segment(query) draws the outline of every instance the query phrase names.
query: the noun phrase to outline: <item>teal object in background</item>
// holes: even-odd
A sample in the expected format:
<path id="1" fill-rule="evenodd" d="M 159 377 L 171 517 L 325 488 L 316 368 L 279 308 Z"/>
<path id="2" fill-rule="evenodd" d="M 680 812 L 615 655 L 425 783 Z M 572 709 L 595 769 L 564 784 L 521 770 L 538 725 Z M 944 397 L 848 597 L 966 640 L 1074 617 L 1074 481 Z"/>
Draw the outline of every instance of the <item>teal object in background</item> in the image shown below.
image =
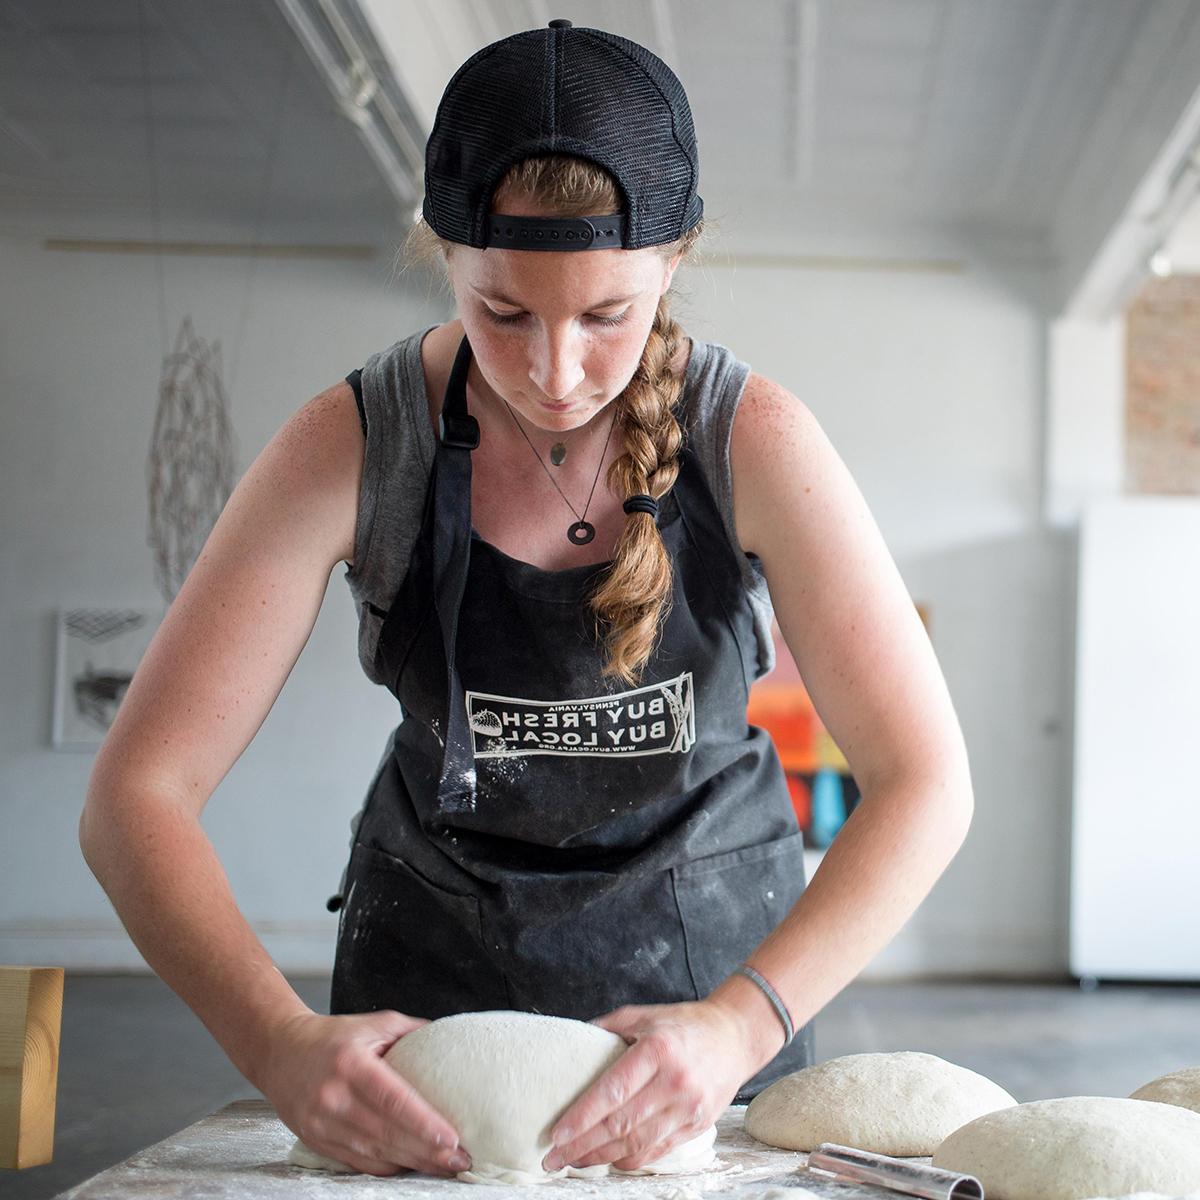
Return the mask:
<path id="1" fill-rule="evenodd" d="M 822 768 L 814 775 L 812 787 L 812 817 L 811 830 L 813 842 L 816 848 L 827 847 L 845 822 L 847 815 L 842 779 L 839 773 L 829 768 Z"/>

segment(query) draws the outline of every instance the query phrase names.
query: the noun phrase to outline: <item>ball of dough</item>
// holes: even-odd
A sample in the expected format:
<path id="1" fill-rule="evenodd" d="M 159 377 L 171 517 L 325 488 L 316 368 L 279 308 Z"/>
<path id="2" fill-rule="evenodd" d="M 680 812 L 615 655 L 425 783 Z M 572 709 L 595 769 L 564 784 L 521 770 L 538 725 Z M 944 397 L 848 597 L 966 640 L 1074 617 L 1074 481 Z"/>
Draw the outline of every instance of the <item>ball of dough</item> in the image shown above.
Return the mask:
<path id="1" fill-rule="evenodd" d="M 780 1148 L 809 1151 L 826 1141 L 893 1156 L 927 1156 L 953 1130 L 982 1114 L 1017 1104 L 1014 1098 L 995 1083 L 974 1072 L 925 1052 L 860 1053 L 835 1058 L 788 1075 L 767 1087 L 752 1100 L 745 1115 L 745 1130 L 758 1140 Z"/>
<path id="2" fill-rule="evenodd" d="M 540 1165 L 551 1146 L 549 1134 L 556 1120 L 628 1047 L 622 1038 L 597 1026 L 570 1019 L 513 1011 L 463 1013 L 439 1019 L 405 1034 L 384 1057 L 458 1131 L 462 1147 L 472 1159 L 471 1169 L 457 1176 L 467 1182 L 527 1184 L 564 1176 L 589 1178 L 609 1174 L 667 1174 L 706 1169 L 714 1163 L 715 1125 L 656 1161 L 628 1172 L 605 1164 L 578 1169 L 568 1166 L 549 1174 Z M 298 1140 L 288 1160 L 296 1165 L 343 1170 L 348 1169 L 309 1150 Z"/>
<path id="3" fill-rule="evenodd" d="M 989 1200 L 1085 1200 L 1090 1197 L 1117 1197 L 1144 1191 L 1178 1196 L 1200 1189 L 1200 1115 L 1183 1109 L 1141 1100 L 1104 1097 L 1072 1097 L 1031 1102 L 983 1116 L 951 1134 L 933 1154 L 933 1166 L 976 1176 Z"/>
<path id="4" fill-rule="evenodd" d="M 1200 1066 L 1176 1071 L 1159 1077 L 1144 1085 L 1133 1093 L 1130 1098 L 1171 1104 L 1200 1113 Z"/>

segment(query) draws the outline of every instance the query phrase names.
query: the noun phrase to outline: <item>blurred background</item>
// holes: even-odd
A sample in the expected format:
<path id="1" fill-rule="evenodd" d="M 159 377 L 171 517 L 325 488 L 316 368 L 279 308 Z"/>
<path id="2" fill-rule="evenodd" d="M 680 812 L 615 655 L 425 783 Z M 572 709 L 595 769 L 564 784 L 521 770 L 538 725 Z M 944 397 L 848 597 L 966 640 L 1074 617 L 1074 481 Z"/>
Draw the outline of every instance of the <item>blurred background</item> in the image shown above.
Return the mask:
<path id="1" fill-rule="evenodd" d="M 1200 793 L 1193 759 L 1200 706 L 1200 4 L 1185 0 L 563 0 L 0 0 L 0 798 L 0 963 L 64 966 L 71 981 L 147 971 L 78 851 L 76 828 L 94 753 L 134 666 L 237 478 L 294 410 L 392 342 L 455 315 L 435 279 L 396 257 L 422 196 L 423 147 L 443 88 L 461 61 L 491 40 L 562 17 L 629 36 L 659 53 L 681 77 L 694 108 L 709 236 L 699 262 L 676 276 L 676 314 L 688 334 L 720 343 L 810 405 L 863 489 L 932 638 L 966 732 L 977 813 L 965 846 L 916 915 L 862 976 L 918 1010 L 911 981 L 952 980 L 962 1013 L 981 1011 L 977 982 L 1020 982 L 1015 1012 L 1044 986 L 1136 981 L 1116 1002 L 1142 1014 L 1158 995 L 1195 1007 L 1200 958 L 1193 880 L 1200 863 Z M 246 916 L 280 967 L 322 1004 L 338 918 L 325 909 L 348 857 L 349 828 L 398 713 L 392 697 L 360 673 L 350 590 L 336 571 L 313 635 L 269 717 L 202 817 Z M 786 756 L 814 867 L 856 795 L 785 654 L 753 701 Z M 884 1047 L 880 1028 L 848 1009 L 818 1054 Z M 134 1003 L 126 980 L 104 979 L 90 995 L 102 1015 Z M 1195 1034 L 1179 1035 L 1161 1070 L 1200 1060 Z M 181 1005 L 163 1038 L 206 1036 Z M 117 1141 L 95 1142 L 91 1164 L 115 1160 Z M 1065 1086 L 1030 1074 L 1026 1092 Z"/>

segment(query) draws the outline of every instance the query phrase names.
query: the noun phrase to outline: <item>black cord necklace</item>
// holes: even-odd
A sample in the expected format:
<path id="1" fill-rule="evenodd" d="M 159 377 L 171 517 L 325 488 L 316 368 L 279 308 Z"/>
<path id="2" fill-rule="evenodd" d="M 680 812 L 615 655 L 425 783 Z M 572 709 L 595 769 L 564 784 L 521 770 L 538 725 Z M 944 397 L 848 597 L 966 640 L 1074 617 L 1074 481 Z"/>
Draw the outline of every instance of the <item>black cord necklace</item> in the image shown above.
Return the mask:
<path id="1" fill-rule="evenodd" d="M 505 405 L 522 435 L 534 453 L 551 482 L 577 520 L 567 529 L 567 537 L 574 545 L 585 545 L 595 538 L 595 527 L 585 520 L 600 474 L 617 416 L 615 404 L 613 410 L 613 415 L 590 492 L 582 514 L 577 511 L 563 492 L 523 427 L 512 407 L 504 400 Z M 551 449 L 552 461 L 556 451 L 562 444 L 561 442 Z"/>

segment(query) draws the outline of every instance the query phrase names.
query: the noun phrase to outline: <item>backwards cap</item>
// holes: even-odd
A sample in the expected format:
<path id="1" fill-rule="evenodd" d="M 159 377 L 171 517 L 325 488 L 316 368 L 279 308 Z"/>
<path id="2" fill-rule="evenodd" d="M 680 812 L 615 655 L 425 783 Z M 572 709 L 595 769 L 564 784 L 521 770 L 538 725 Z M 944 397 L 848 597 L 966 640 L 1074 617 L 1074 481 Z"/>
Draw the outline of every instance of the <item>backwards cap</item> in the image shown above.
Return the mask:
<path id="1" fill-rule="evenodd" d="M 690 108 L 682 83 L 663 61 L 637 42 L 598 29 L 574 27 L 570 20 L 556 19 L 545 29 L 525 30 L 484 47 L 463 63 L 446 86 L 426 148 L 423 217 L 441 238 L 474 247 L 564 251 L 618 248 L 633 249 L 673 242 L 700 222 L 704 204 L 697 193 L 698 165 L 696 140 Z M 522 217 L 489 213 L 493 191 L 510 166 L 528 157 L 564 153 L 590 160 L 613 175 L 624 197 L 625 212 L 576 218 Z"/>

